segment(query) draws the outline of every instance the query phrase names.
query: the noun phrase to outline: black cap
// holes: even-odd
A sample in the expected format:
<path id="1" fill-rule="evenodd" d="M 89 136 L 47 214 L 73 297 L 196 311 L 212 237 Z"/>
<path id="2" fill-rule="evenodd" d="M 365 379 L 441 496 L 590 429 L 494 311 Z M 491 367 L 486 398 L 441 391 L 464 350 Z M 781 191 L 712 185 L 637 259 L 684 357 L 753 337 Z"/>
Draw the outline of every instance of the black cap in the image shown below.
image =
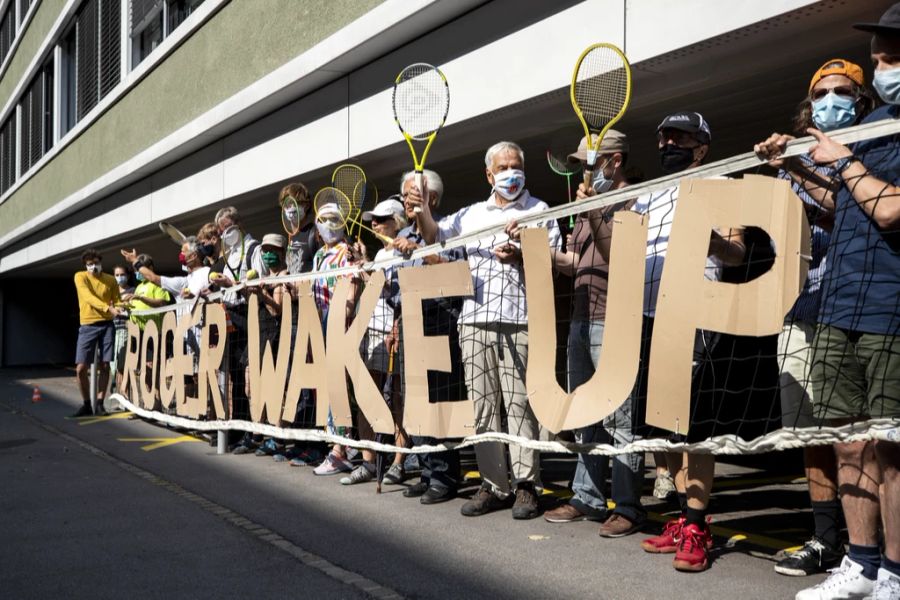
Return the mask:
<path id="1" fill-rule="evenodd" d="M 705 144 L 709 144 L 711 140 L 711 132 L 708 124 L 701 114 L 696 112 L 683 111 L 671 114 L 664 119 L 657 128 L 657 133 L 663 129 L 676 129 L 694 134 L 701 143 Z"/>
<path id="2" fill-rule="evenodd" d="M 900 1 L 891 6 L 881 17 L 878 23 L 858 23 L 853 26 L 856 29 L 877 34 L 893 35 L 895 36 L 900 35 Z"/>

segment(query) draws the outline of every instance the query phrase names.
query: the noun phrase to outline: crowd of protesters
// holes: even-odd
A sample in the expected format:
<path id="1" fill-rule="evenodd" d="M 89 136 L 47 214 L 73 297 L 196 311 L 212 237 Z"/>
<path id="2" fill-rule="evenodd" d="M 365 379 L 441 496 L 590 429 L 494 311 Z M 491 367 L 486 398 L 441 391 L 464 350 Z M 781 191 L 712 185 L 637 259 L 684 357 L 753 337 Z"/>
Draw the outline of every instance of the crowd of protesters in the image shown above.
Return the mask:
<path id="1" fill-rule="evenodd" d="M 451 372 L 428 371 L 431 403 L 469 397 L 475 404 L 475 433 L 498 431 L 538 440 L 542 430 L 530 406 L 524 378 L 528 357 L 528 311 L 517 221 L 549 208 L 525 186 L 525 155 L 516 143 L 503 141 L 489 147 L 484 158 L 489 197 L 444 217 L 439 214 L 445 184 L 435 171 L 402 174 L 398 192 L 359 216 L 384 242 L 376 253 L 348 234 L 340 205 L 314 206 L 307 188 L 299 182 L 284 187 L 277 201 L 299 227 L 292 237 L 270 232 L 257 241 L 244 227 L 239 211 L 228 206 L 181 245 L 183 275 L 159 276 L 151 256 L 124 249 L 114 278 L 102 272 L 100 254 L 88 250 L 82 257 L 85 269 L 74 276 L 82 312 L 76 362 L 84 404 L 76 417 L 93 412 L 86 373 L 97 348 L 101 352 L 99 390 L 105 390 L 111 361 L 121 377 L 125 320 L 130 318 L 140 327 L 160 316 L 134 313 L 222 290 L 233 346 L 223 367 L 233 417 L 249 417 L 248 332 L 248 297 L 258 295 L 260 347 L 277 354 L 283 304 L 297 299 L 298 287 L 289 281 L 228 290 L 231 284 L 258 277 L 315 272 L 311 290 L 323 325 L 332 309 L 352 320 L 358 298 L 371 274 L 329 274 L 331 270 L 396 256 L 409 257 L 403 267 L 467 260 L 475 288 L 472 296 L 424 301 L 424 334 L 450 337 Z M 793 186 L 809 216 L 812 249 L 807 279 L 778 339 L 754 341 L 698 330 L 693 358 L 692 425 L 687 435 L 672 439 L 688 443 L 729 432 L 732 411 L 744 411 L 752 398 L 721 393 L 720 359 L 750 361 L 743 387 L 766 387 L 763 378 L 771 377 L 781 405 L 782 427 L 836 426 L 862 420 L 900 418 L 900 194 L 900 136 L 883 136 L 847 147 L 830 139 L 829 132 L 852 125 L 897 118 L 900 105 L 900 2 L 875 23 L 856 26 L 872 34 L 873 92 L 861 67 L 840 57 L 826 61 L 815 73 L 793 120 L 794 135 L 813 135 L 817 141 L 805 156 L 781 158 L 792 135 L 774 133 L 753 148 Z M 804 453 L 815 537 L 774 565 L 778 573 L 797 577 L 832 570 L 825 581 L 798 592 L 797 598 L 900 598 L 900 443 L 879 440 L 806 447 Z M 592 378 L 603 345 L 610 246 L 618 211 L 635 211 L 648 222 L 640 370 L 632 393 L 623 405 L 601 422 L 573 432 L 576 441 L 624 446 L 638 439 L 669 435 L 645 425 L 647 366 L 660 279 L 679 191 L 678 185 L 613 206 L 579 214 L 571 231 L 545 220 L 553 268 L 574 281 L 566 356 L 569 391 Z M 295 466 L 311 466 L 316 476 L 341 475 L 340 484 L 408 483 L 403 495 L 429 505 L 454 499 L 461 484 L 459 453 L 453 450 L 418 455 L 418 482 L 401 453 L 389 455 L 383 469 L 375 452 L 335 445 L 296 444 L 245 434 L 231 439 L 230 451 L 271 456 Z M 675 570 L 705 571 L 713 542 L 707 513 L 716 461 L 711 453 L 657 453 L 654 496 L 677 498 L 681 513 L 640 545 L 647 553 L 672 555 Z M 640 500 L 645 468 L 643 452 L 614 455 L 607 492 L 608 457 L 578 454 L 570 500 L 542 514 L 549 523 L 597 520 L 601 537 L 618 538 L 643 530 L 647 513 Z M 491 442 L 475 446 L 482 485 L 460 508 L 469 518 L 508 508 L 515 520 L 539 517 L 540 453 L 525 446 Z M 393 442 L 403 447 L 441 441 L 407 434 L 401 426 L 404 392 L 402 357 L 403 306 L 396 268 L 390 268 L 359 352 L 374 382 L 383 392 L 394 420 Z M 738 283 L 752 279 L 774 250 L 751 228 L 713 229 L 705 268 L 706 279 Z M 682 111 L 665 116 L 655 130 L 661 170 L 674 174 L 702 165 L 709 155 L 714 133 L 699 112 Z M 592 181 L 578 186 L 578 200 L 627 187 L 628 136 L 612 129 L 603 137 Z M 422 246 L 451 239 L 494 225 L 504 233 L 414 260 L 409 254 Z M 359 412 L 352 432 L 328 423 L 329 432 L 383 441 Z M 311 392 L 303 391 L 295 424 L 311 425 L 316 404 Z M 339 278 L 351 279 L 346 305 L 333 305 Z M 185 344 L 198 355 L 201 329 L 190 329 Z M 586 162 L 587 139 L 582 139 L 568 159 Z"/>

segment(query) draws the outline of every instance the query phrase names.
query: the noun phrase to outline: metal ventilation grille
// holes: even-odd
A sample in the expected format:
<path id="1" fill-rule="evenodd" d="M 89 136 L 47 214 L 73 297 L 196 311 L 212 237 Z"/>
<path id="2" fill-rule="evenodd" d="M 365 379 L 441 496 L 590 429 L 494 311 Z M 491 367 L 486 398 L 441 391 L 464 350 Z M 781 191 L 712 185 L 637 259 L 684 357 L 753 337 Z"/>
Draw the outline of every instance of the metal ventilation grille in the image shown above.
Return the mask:
<path id="1" fill-rule="evenodd" d="M 52 100 L 53 78 L 53 64 L 50 60 L 39 72 L 23 97 L 21 103 L 20 151 L 21 173 L 25 173 L 29 169 L 49 150 L 52 145 L 53 103 Z"/>
<path id="2" fill-rule="evenodd" d="M 76 15 L 76 71 L 77 75 L 76 90 L 76 120 L 79 121 L 97 105 L 121 80 L 121 46 L 120 42 L 121 6 L 119 0 L 86 0 Z"/>
<path id="3" fill-rule="evenodd" d="M 6 192 L 13 184 L 16 180 L 16 166 L 15 162 L 16 148 L 16 141 L 15 120 L 11 115 L 0 129 L 0 193 Z"/>
<path id="4" fill-rule="evenodd" d="M 99 0 L 86 0 L 76 14 L 76 62 L 77 80 L 76 84 L 77 104 L 77 114 L 76 118 L 79 122 L 99 101 L 98 70 L 98 10 Z"/>
<path id="5" fill-rule="evenodd" d="M 16 35 L 16 2 L 13 1 L 8 3 L 7 7 L 0 22 L 0 64 L 7 58 Z"/>
<path id="6" fill-rule="evenodd" d="M 100 61 L 99 68 L 100 88 L 99 93 L 101 98 L 105 97 L 119 82 L 121 77 L 121 45 L 120 41 L 121 31 L 121 2 L 117 0 L 101 0 L 101 23 L 99 45 L 99 55 Z"/>

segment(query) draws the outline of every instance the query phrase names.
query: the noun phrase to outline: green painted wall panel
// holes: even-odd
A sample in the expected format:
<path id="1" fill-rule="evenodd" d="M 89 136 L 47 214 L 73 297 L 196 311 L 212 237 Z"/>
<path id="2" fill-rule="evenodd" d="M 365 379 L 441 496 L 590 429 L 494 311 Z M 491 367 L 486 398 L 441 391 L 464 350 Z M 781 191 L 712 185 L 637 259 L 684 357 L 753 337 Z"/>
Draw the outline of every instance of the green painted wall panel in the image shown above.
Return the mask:
<path id="1" fill-rule="evenodd" d="M 232 0 L 58 156 L 48 163 L 0 207 L 0 235 L 8 232 L 166 136 L 196 117 L 298 55 L 379 4 L 383 0 Z"/>
<path id="2" fill-rule="evenodd" d="M 0 81 L 0 107 L 4 106 L 47 36 L 66 3 L 66 0 L 42 0 L 24 32 L 12 58 Z"/>

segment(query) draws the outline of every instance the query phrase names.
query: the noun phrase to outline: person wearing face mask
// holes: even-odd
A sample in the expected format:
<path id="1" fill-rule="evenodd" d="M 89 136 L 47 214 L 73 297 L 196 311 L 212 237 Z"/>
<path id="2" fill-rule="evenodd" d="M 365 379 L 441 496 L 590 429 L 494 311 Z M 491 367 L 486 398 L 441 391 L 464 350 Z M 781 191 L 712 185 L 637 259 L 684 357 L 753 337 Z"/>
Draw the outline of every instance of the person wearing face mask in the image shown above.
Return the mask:
<path id="1" fill-rule="evenodd" d="M 156 321 L 157 327 L 161 327 L 163 315 L 141 315 L 133 314 L 133 311 L 138 311 L 165 306 L 172 302 L 172 294 L 157 284 L 147 279 L 141 272 L 141 267 L 146 266 L 150 271 L 154 271 L 154 263 L 152 257 L 147 254 L 140 254 L 135 257 L 134 266 L 137 283 L 129 304 L 132 313 L 129 318 L 143 331 L 148 320 Z"/>
<path id="2" fill-rule="evenodd" d="M 109 379 L 109 364 L 113 358 L 114 346 L 114 330 L 113 319 L 121 313 L 121 309 L 117 308 L 120 300 L 118 283 L 113 276 L 102 272 L 102 256 L 95 249 L 85 250 L 81 258 L 85 270 L 75 273 L 74 280 L 79 304 L 80 324 L 76 347 L 76 377 L 84 405 L 72 416 L 80 417 L 94 414 L 94 402 L 97 402 L 98 411 L 102 410 L 104 396 Z M 98 375 L 97 398 L 91 398 L 88 373 L 98 347 L 100 352 Z"/>
<path id="3" fill-rule="evenodd" d="M 679 188 L 677 184 L 672 187 L 637 198 L 629 208 L 621 205 L 593 211 L 589 214 L 595 246 L 608 261 L 613 223 L 612 215 L 623 208 L 645 215 L 648 222 L 647 252 L 645 266 L 644 315 L 640 368 L 635 388 L 626 404 L 631 407 L 635 423 L 642 424 L 644 419 L 647 372 L 656 301 L 674 214 L 676 210 Z M 642 541 L 642 548 L 649 553 L 674 553 L 673 567 L 683 571 L 702 571 L 708 567 L 708 551 L 711 541 L 706 515 L 715 467 L 714 456 L 680 453 L 666 453 L 667 468 L 673 477 L 681 509 L 681 515 L 665 525 L 662 534 Z M 708 155 L 712 134 L 707 121 L 697 112 L 683 111 L 668 115 L 658 126 L 657 135 L 660 166 L 665 173 L 675 173 L 699 166 Z M 705 277 L 714 280 L 721 280 L 723 267 L 742 265 L 746 251 L 741 228 L 722 231 L 714 230 L 711 234 Z M 698 332 L 694 361 L 695 367 L 694 377 L 697 382 L 703 381 L 712 367 L 712 357 L 717 337 L 707 332 Z M 582 184 L 576 194 L 579 199 L 588 197 L 594 193 Z M 699 398 L 692 398 L 692 417 L 697 417 Z M 651 435 L 658 433 L 642 425 L 636 432 Z M 693 426 L 689 431 L 690 436 L 698 435 L 699 430 Z"/>
<path id="4" fill-rule="evenodd" d="M 208 292 L 210 285 L 210 267 L 204 265 L 200 250 L 200 244 L 196 236 L 188 236 L 182 246 L 179 255 L 179 260 L 185 273 L 181 276 L 160 276 L 152 269 L 152 262 L 148 263 L 139 261 L 139 254 L 134 250 L 121 250 L 122 255 L 142 278 L 162 288 L 180 301 L 188 301 Z M 185 346 L 193 356 L 195 371 L 198 364 L 202 323 L 190 328 L 185 337 Z M 181 319 L 191 314 L 191 305 L 186 304 L 176 310 Z M 215 282 L 225 288 L 231 282 L 227 280 L 221 279 Z"/>
<path id="5" fill-rule="evenodd" d="M 262 260 L 260 243 L 249 233 L 245 231 L 240 213 L 234 206 L 228 206 L 217 211 L 214 221 L 219 231 L 222 246 L 223 266 L 223 275 L 236 282 L 247 280 L 248 274 L 267 272 Z M 230 323 L 229 339 L 233 342 L 232 347 L 243 347 L 247 341 L 247 291 L 243 290 L 235 292 L 226 290 L 223 296 L 223 303 L 227 311 Z M 250 419 L 249 402 L 245 393 L 244 367 L 241 362 L 241 351 L 228 352 L 227 366 L 230 394 L 234 418 Z M 250 440 L 251 434 L 234 431 L 229 438 L 233 442 Z"/>
<path id="6" fill-rule="evenodd" d="M 835 184 L 828 190 L 827 199 L 834 207 L 834 225 L 826 259 L 828 271 L 823 281 L 810 370 L 814 416 L 826 425 L 839 425 L 871 418 L 896 419 L 900 416 L 900 240 L 900 143 L 896 135 L 878 137 L 846 147 L 816 129 L 807 130 L 817 141 L 807 152 L 814 163 L 829 166 L 835 174 Z M 838 485 L 849 537 L 849 552 L 825 581 L 797 593 L 798 600 L 846 597 L 900 598 L 900 442 L 881 440 L 834 444 Z M 900 118 L 900 3 L 893 4 L 876 23 L 857 24 L 856 29 L 872 33 L 871 56 L 875 69 L 872 85 L 885 104 L 868 115 L 862 123 Z M 763 158 L 779 158 L 789 136 L 771 137 L 755 148 Z M 879 528 L 883 536 L 883 549 L 879 543 Z"/>
<path id="7" fill-rule="evenodd" d="M 525 379 L 528 350 L 527 314 L 521 252 L 517 242 L 502 234 L 493 238 L 470 242 L 465 248 L 473 277 L 474 295 L 465 299 L 459 321 L 460 343 L 469 396 L 474 402 L 476 414 L 476 433 L 502 431 L 534 440 L 539 439 L 539 424 L 528 402 Z M 416 201 L 423 211 L 417 215 L 417 224 L 425 241 L 430 244 L 494 225 L 502 225 L 546 210 L 549 205 L 530 194 L 525 185 L 524 152 L 516 143 L 500 142 L 487 149 L 485 160 L 485 174 L 492 191 L 489 197 L 436 222 L 427 203 Z M 506 467 L 505 444 L 483 443 L 475 447 L 483 483 L 474 497 L 460 508 L 463 516 L 478 516 L 508 506 L 513 498 L 512 515 L 514 519 L 530 519 L 539 516 L 536 487 L 539 482 L 539 452 L 516 445 L 508 445 L 511 468 Z M 554 219 L 538 224 L 548 229 L 550 249 L 561 249 L 560 229 Z M 501 415 L 505 407 L 508 427 L 502 428 Z"/>
<path id="8" fill-rule="evenodd" d="M 826 270 L 826 257 L 834 215 L 833 202 L 825 202 L 826 195 L 838 181 L 830 165 L 815 165 L 807 155 L 772 161 L 771 165 L 779 169 L 778 177 L 791 181 L 793 190 L 804 203 L 810 225 L 811 257 L 807 278 L 798 299 L 786 317 L 778 349 L 783 427 L 809 427 L 822 424 L 814 418 L 809 373 L 812 356 L 812 345 L 821 297 L 821 289 Z M 800 576 L 823 572 L 837 565 L 843 554 L 843 544 L 839 535 L 841 514 L 837 491 L 837 467 L 833 450 L 830 446 L 808 446 L 803 451 L 815 528 L 814 537 L 796 552 L 789 553 L 774 566 L 775 571 L 785 575 Z M 794 120 L 794 133 L 803 136 L 810 127 L 826 132 L 856 124 L 882 103 L 866 88 L 862 67 L 838 57 L 825 62 L 813 75 L 806 98 L 801 102 Z"/>
<path id="9" fill-rule="evenodd" d="M 328 271 L 355 264 L 359 259 L 357 252 L 346 241 L 344 228 L 345 218 L 336 204 L 325 204 L 320 206 L 316 218 L 316 228 L 322 245 L 313 257 L 313 271 L 322 274 L 311 282 L 313 295 L 324 330 L 327 324 L 328 315 L 331 310 L 341 310 L 348 320 L 352 318 L 359 289 L 359 281 L 357 277 L 352 277 L 351 291 L 344 307 L 332 306 L 332 299 L 338 276 L 328 275 Z M 342 445 L 334 444 L 328 455 L 314 470 L 315 475 L 325 476 L 352 471 L 353 467 L 348 458 L 348 453 Z M 331 423 L 331 416 L 329 411 L 328 420 L 328 430 L 343 435 L 343 428 L 335 428 Z"/>
<path id="10" fill-rule="evenodd" d="M 391 362 L 396 373 L 402 373 L 402 356 L 395 353 L 392 358 L 392 350 L 396 350 L 391 337 L 395 318 L 390 285 L 393 268 L 384 269 L 385 283 L 370 320 L 360 350 L 370 376 L 380 390 L 384 390 Z M 369 223 L 374 232 L 392 241 L 399 231 L 407 225 L 407 218 L 399 196 L 395 195 L 378 203 L 371 211 L 363 212 L 361 216 L 363 222 Z M 376 454 L 373 450 L 362 449 L 363 463 L 352 471 L 350 475 L 339 480 L 342 485 L 351 485 L 372 481 L 375 477 Z M 395 444 L 405 445 L 405 434 L 400 427 L 403 412 L 401 400 L 394 392 L 396 385 L 391 390 L 391 412 L 394 419 Z M 357 420 L 360 440 L 376 440 L 375 433 L 363 414 L 359 412 Z M 375 262 L 392 258 L 396 254 L 391 244 L 386 244 L 374 255 Z M 393 458 L 392 467 L 395 471 L 402 468 L 404 455 L 397 452 Z M 370 274 L 364 271 L 361 278 L 368 283 Z M 398 377 L 392 382 L 400 382 Z"/>
<path id="11" fill-rule="evenodd" d="M 287 185 L 280 191 L 278 201 L 280 207 L 284 210 L 295 212 L 297 214 L 285 214 L 285 218 L 290 219 L 298 224 L 299 228 L 296 234 L 292 236 L 287 253 L 288 271 L 294 274 L 312 271 L 313 257 L 321 245 L 317 234 L 310 195 L 305 185 L 299 182 L 295 182 Z M 295 210 L 290 204 L 288 209 L 284 207 L 286 198 L 293 198 L 298 206 Z"/>
<path id="12" fill-rule="evenodd" d="M 256 294 L 258 298 L 259 345 L 260 359 L 265 352 L 266 344 L 270 345 L 273 356 L 277 356 L 280 337 L 280 327 L 283 302 L 291 296 L 285 294 L 285 283 L 252 286 L 248 288 L 252 294 Z M 286 239 L 283 235 L 271 233 L 264 236 L 261 243 L 261 254 L 266 270 L 260 273 L 260 277 L 283 275 L 287 273 L 285 262 Z M 245 392 L 250 398 L 249 379 L 249 346 L 244 346 L 241 359 L 245 370 Z"/>
<path id="13" fill-rule="evenodd" d="M 459 337 L 458 320 L 462 307 L 462 299 L 457 297 L 427 299 L 422 302 L 423 331 L 425 335 L 444 336 L 448 337 L 451 372 L 428 371 L 429 402 L 443 402 L 456 400 L 465 397 L 465 391 Z M 419 481 L 404 490 L 403 497 L 418 499 L 422 505 L 431 505 L 449 501 L 456 496 L 460 480 L 460 459 L 458 450 L 418 454 L 422 468 Z M 415 208 L 421 201 L 420 192 L 415 182 L 416 173 L 410 170 L 401 176 L 401 197 L 409 225 L 400 231 L 394 239 L 393 247 L 405 257 L 426 244 L 417 225 Z M 391 294 L 394 310 L 394 324 L 390 337 L 398 356 L 402 356 L 402 299 L 399 287 L 398 269 L 392 269 Z M 441 220 L 437 213 L 444 191 L 443 179 L 434 171 L 425 168 L 423 172 L 423 186 L 427 191 L 430 214 L 435 221 Z M 465 259 L 465 253 L 460 247 L 403 263 L 403 267 L 442 263 Z M 400 484 L 406 477 L 403 465 L 395 462 L 384 476 L 384 484 Z M 434 437 L 412 436 L 413 445 L 436 445 L 441 442 Z M 406 380 L 401 379 L 401 396 L 404 396 Z"/>
<path id="14" fill-rule="evenodd" d="M 198 230 L 197 237 L 199 244 L 199 252 L 203 259 L 204 265 L 209 266 L 215 271 L 220 272 L 224 271 L 224 262 L 222 258 L 221 245 L 218 228 L 215 223 L 210 222 L 205 224 Z"/>
<path id="15" fill-rule="evenodd" d="M 578 215 L 565 252 L 553 251 L 553 264 L 557 270 L 574 278 L 573 305 L 567 353 L 570 391 L 590 379 L 598 362 L 604 328 L 608 275 L 608 264 L 595 246 L 588 213 Z M 614 511 L 609 513 L 604 492 L 609 457 L 579 453 L 572 484 L 573 497 L 566 503 L 544 514 L 545 520 L 556 524 L 588 519 L 602 522 L 598 533 L 604 537 L 621 537 L 636 532 L 647 517 L 640 500 L 643 475 L 643 454 L 626 454 L 613 457 L 611 496 L 616 505 Z M 619 131 L 609 129 L 602 140 L 590 192 L 597 194 L 626 187 L 625 170 L 629 149 L 627 137 Z M 633 441 L 630 406 L 624 405 L 604 422 L 575 431 L 578 443 L 611 443 L 623 445 Z M 570 160 L 587 161 L 587 139 L 583 137 L 576 152 L 569 155 Z"/>
<path id="16" fill-rule="evenodd" d="M 114 378 L 113 383 L 113 390 L 119 390 L 122 381 L 121 367 L 124 363 L 124 356 L 127 337 L 127 323 L 128 319 L 127 310 L 123 310 L 120 314 L 113 319 L 115 331 L 114 352 L 110 368 Z M 117 264 L 114 268 L 113 274 L 119 287 L 119 295 L 121 303 L 127 303 L 131 300 L 134 290 L 129 271 L 126 267 Z"/>

